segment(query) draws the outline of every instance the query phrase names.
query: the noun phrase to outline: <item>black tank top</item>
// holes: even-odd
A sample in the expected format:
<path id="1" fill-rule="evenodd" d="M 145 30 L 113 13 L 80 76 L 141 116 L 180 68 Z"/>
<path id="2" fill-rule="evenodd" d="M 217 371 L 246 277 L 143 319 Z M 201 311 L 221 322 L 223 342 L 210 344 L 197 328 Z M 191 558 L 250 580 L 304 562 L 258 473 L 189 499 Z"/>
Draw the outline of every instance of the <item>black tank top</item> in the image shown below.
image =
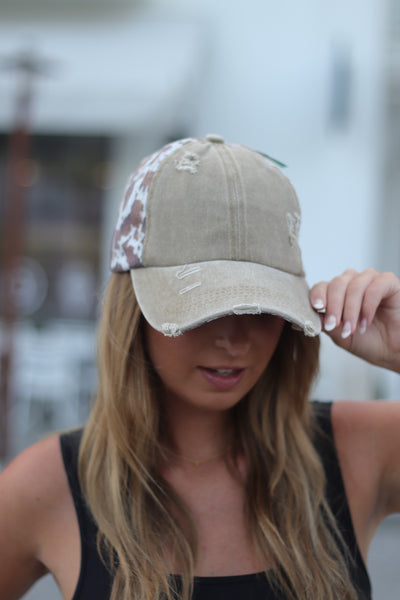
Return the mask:
<path id="1" fill-rule="evenodd" d="M 77 472 L 78 453 L 82 430 L 64 434 L 60 438 L 62 455 L 78 519 L 81 539 L 81 566 L 79 580 L 72 600 L 109 600 L 112 583 L 112 577 L 98 555 L 96 544 L 97 527 L 82 495 Z M 322 403 L 313 403 L 320 430 L 316 435 L 315 446 L 321 458 L 327 477 L 326 496 L 341 533 L 348 547 L 353 560 L 349 567 L 352 580 L 358 592 L 359 600 L 371 600 L 371 587 L 368 575 L 356 541 L 334 442 L 330 415 L 331 411 L 331 403 Z M 212 577 L 195 577 L 193 600 L 284 600 L 285 597 L 272 590 L 264 573 L 234 576 Z"/>

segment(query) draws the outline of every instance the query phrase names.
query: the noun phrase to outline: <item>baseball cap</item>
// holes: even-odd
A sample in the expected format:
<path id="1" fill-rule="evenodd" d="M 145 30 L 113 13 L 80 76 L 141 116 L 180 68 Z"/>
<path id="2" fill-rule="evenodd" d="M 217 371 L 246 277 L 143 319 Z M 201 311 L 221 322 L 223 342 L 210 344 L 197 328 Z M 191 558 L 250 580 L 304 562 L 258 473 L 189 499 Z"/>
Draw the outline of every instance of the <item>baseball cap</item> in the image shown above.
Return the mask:
<path id="1" fill-rule="evenodd" d="M 111 248 L 111 270 L 115 272 L 130 272 L 136 297 L 143 314 L 152 327 L 168 336 L 176 336 L 187 330 L 229 314 L 274 314 L 282 317 L 309 336 L 319 335 L 321 328 L 319 317 L 310 305 L 308 287 L 305 279 L 298 239 L 300 223 L 300 208 L 295 191 L 289 180 L 275 164 L 263 154 L 238 144 L 226 143 L 220 135 L 210 134 L 203 138 L 185 138 L 168 144 L 142 161 L 129 179 L 120 208 Z"/>

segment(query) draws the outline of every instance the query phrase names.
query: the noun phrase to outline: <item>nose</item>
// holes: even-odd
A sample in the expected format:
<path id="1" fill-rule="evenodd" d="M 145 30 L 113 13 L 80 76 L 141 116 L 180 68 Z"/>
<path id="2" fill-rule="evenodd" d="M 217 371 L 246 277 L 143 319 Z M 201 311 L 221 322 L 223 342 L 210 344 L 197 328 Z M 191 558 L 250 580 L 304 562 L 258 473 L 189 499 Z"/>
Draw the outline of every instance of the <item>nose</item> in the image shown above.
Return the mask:
<path id="1" fill-rule="evenodd" d="M 218 324 L 215 341 L 216 346 L 226 351 L 230 356 L 235 357 L 245 356 L 249 350 L 251 343 L 246 319 L 241 316 L 231 315 L 217 320 Z"/>

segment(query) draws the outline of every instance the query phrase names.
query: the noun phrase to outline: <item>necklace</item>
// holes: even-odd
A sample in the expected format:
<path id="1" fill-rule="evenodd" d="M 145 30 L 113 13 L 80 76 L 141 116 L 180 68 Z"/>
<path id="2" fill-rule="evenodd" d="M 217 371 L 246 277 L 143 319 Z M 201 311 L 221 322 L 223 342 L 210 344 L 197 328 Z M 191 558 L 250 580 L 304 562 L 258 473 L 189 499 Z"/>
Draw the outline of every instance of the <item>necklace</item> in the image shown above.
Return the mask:
<path id="1" fill-rule="evenodd" d="M 202 459 L 198 460 L 179 454 L 176 453 L 171 450 L 166 450 L 172 455 L 182 460 L 191 464 L 196 467 L 198 467 L 203 464 L 216 460 L 223 457 L 227 454 L 227 449 L 226 449 L 221 453 L 219 453 L 210 457 L 206 459 Z"/>

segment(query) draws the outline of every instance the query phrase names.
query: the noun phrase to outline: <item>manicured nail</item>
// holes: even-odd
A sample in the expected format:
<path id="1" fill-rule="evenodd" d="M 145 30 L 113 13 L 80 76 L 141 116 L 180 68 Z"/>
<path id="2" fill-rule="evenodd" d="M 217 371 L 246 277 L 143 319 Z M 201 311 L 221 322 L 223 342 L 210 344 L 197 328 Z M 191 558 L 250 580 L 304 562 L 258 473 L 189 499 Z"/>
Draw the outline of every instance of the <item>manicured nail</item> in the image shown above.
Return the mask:
<path id="1" fill-rule="evenodd" d="M 367 319 L 365 318 L 363 318 L 360 323 L 359 328 L 359 332 L 360 334 L 364 334 L 366 332 L 367 328 Z"/>
<path id="2" fill-rule="evenodd" d="M 348 321 L 346 321 L 343 326 L 341 334 L 341 337 L 344 339 L 348 338 L 351 334 L 351 323 Z"/>
<path id="3" fill-rule="evenodd" d="M 324 302 L 321 300 L 323 299 L 316 299 L 313 303 L 313 308 L 319 311 L 323 310 L 325 308 L 324 306 Z"/>
<path id="4" fill-rule="evenodd" d="M 326 331 L 332 331 L 336 326 L 336 318 L 332 315 L 331 315 L 327 317 L 325 321 L 324 327 Z"/>

